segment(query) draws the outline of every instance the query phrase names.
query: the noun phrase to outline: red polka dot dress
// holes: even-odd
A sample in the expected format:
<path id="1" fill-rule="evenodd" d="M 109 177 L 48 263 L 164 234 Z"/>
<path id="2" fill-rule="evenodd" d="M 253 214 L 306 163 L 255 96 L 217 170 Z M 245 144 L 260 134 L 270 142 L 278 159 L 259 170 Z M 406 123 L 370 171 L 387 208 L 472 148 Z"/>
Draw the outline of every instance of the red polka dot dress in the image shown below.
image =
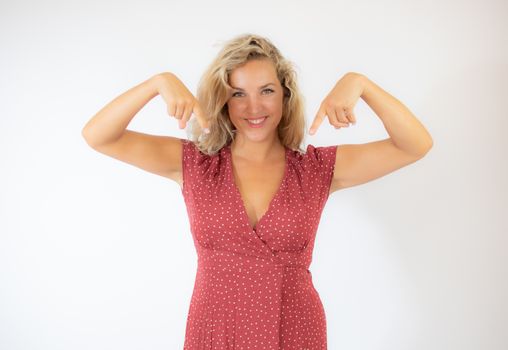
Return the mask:
<path id="1" fill-rule="evenodd" d="M 213 156 L 202 154 L 193 142 L 181 138 L 183 146 L 183 185 L 182 192 L 186 206 L 192 235 L 197 254 L 197 271 L 186 324 L 184 350 L 327 350 L 326 320 L 324 309 L 318 293 L 313 286 L 310 266 L 315 237 L 321 214 L 328 197 L 335 163 L 336 145 L 320 147 L 308 145 L 305 153 L 286 148 L 286 160 L 284 177 L 266 212 L 252 229 L 239 189 L 234 181 L 230 142 Z"/>

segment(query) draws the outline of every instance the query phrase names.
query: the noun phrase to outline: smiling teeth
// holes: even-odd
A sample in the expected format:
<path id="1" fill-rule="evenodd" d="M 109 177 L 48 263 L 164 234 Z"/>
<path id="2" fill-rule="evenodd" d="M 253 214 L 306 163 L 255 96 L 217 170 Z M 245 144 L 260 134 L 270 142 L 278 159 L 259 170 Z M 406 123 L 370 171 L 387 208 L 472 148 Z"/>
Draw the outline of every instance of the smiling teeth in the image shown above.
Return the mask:
<path id="1" fill-rule="evenodd" d="M 248 120 L 248 122 L 254 124 L 258 124 L 264 121 L 265 117 L 263 117 L 263 118 L 251 120 Z"/>

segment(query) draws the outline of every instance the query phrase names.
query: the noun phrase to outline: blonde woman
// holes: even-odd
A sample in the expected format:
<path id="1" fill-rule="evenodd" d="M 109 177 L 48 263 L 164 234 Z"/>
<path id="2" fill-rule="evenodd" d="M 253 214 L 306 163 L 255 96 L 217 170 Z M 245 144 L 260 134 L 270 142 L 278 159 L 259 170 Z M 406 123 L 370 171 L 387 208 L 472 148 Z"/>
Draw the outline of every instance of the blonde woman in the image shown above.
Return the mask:
<path id="1" fill-rule="evenodd" d="M 313 286 L 310 266 L 315 237 L 323 208 L 331 193 L 376 179 L 422 158 L 432 146 L 432 138 L 423 126 L 405 106 L 362 74 L 351 72 L 342 77 L 323 101 L 309 131 L 313 135 L 326 118 L 337 129 L 357 123 L 353 108 L 361 97 L 382 120 L 390 138 L 369 143 L 300 148 L 306 132 L 304 109 L 293 66 L 268 39 L 252 34 L 244 34 L 227 41 L 203 75 L 195 98 L 172 71 L 157 74 L 116 98 L 96 114 L 85 126 L 82 133 L 88 144 L 97 151 L 145 170 L 174 180 L 179 184 L 186 205 L 198 258 L 197 274 L 187 319 L 184 349 L 262 349 L 266 350 L 327 349 L 326 317 L 319 295 Z M 190 139 L 145 134 L 125 129 L 130 121 L 145 104 L 159 94 L 167 104 L 167 113 L 178 120 L 180 128 L 188 127 Z"/>

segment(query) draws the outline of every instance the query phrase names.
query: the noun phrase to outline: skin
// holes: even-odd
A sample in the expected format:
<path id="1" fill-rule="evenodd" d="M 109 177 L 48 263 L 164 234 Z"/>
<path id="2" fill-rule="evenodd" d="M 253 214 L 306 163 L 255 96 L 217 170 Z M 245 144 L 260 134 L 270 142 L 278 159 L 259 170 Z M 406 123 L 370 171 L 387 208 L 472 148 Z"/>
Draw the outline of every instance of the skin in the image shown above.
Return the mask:
<path id="1" fill-rule="evenodd" d="M 421 159 L 431 148 L 433 144 L 431 136 L 422 124 L 405 105 L 362 74 L 349 72 L 340 79 L 322 102 L 309 131 L 309 135 L 314 135 L 325 119 L 337 130 L 356 124 L 357 119 L 354 113 L 354 106 L 360 98 L 364 100 L 381 120 L 390 138 L 361 144 L 338 144 L 334 172 L 330 189 L 330 194 L 338 190 L 369 182 Z M 231 120 L 237 129 L 237 138 L 232 146 L 233 155 L 244 160 L 238 168 L 242 174 L 249 174 L 255 178 L 254 169 L 245 170 L 249 163 L 269 164 L 270 155 L 279 152 L 279 156 L 275 156 L 274 162 L 283 158 L 283 148 L 276 134 L 276 128 L 281 116 L 283 103 L 281 86 L 277 79 L 274 65 L 268 60 L 248 61 L 244 66 L 237 68 L 230 76 L 230 85 L 244 89 L 237 100 L 232 97 L 228 104 Z M 282 176 L 272 176 L 266 179 L 267 183 L 255 187 L 254 193 L 265 192 L 267 187 L 271 189 L 271 195 L 265 197 L 266 203 L 259 206 L 266 208 Z M 249 129 L 242 117 L 270 115 L 265 128 L 257 129 Z M 263 98 L 262 91 L 257 89 L 262 85 L 273 79 L 276 90 Z M 260 178 L 265 169 L 261 166 L 258 170 Z M 243 181 L 245 188 L 252 188 L 253 184 L 247 184 Z M 281 171 L 269 172 L 271 175 L 283 172 L 283 166 Z"/>
<path id="2" fill-rule="evenodd" d="M 310 135 L 314 135 L 326 118 L 337 129 L 357 123 L 353 108 L 360 98 L 371 108 L 384 126 L 389 138 L 361 144 L 338 144 L 330 193 L 371 181 L 421 159 L 433 146 L 432 138 L 426 129 L 405 105 L 362 74 L 349 72 L 340 79 L 322 102 L 311 126 Z M 284 156 L 285 150 L 277 137 L 276 128 L 282 116 L 283 92 L 272 62 L 268 60 L 254 60 L 236 68 L 230 75 L 230 84 L 244 91 L 236 90 L 227 103 L 231 120 L 238 131 L 231 148 L 236 184 L 241 194 L 252 225 L 265 213 L 283 177 L 285 162 Z M 182 147 L 179 137 L 152 135 L 125 129 L 132 119 L 145 104 L 157 95 L 161 95 L 167 104 L 168 114 L 178 119 L 180 126 L 184 127 L 191 113 L 195 114 L 203 129 L 208 126 L 196 99 L 173 73 L 166 72 L 157 75 L 128 90 L 110 102 L 88 121 L 82 131 L 82 135 L 90 146 L 97 151 L 150 172 L 172 179 L 182 186 Z M 251 129 L 242 118 L 265 115 L 269 116 L 263 128 Z M 263 89 L 259 88 L 266 83 L 275 84 Z"/>
<path id="3" fill-rule="evenodd" d="M 227 103 L 230 119 L 236 130 L 236 134 L 231 146 L 231 151 L 235 181 L 243 200 L 245 208 L 252 228 L 268 209 L 271 200 L 282 182 L 285 168 L 285 149 L 277 135 L 277 127 L 282 117 L 283 107 L 283 88 L 278 78 L 273 64 L 270 60 L 262 59 L 249 61 L 231 72 L 229 78 L 229 83 L 234 89 L 230 98 Z M 251 128 L 245 118 L 259 117 L 268 116 L 261 128 Z"/>
<path id="4" fill-rule="evenodd" d="M 370 107 L 381 121 L 390 137 L 385 139 L 361 144 L 346 144 L 338 145 L 334 171 L 330 192 L 362 184 L 376 179 L 412 163 L 424 157 L 433 145 L 432 137 L 423 125 L 403 103 L 362 74 L 349 72 L 340 79 L 322 102 L 309 131 L 312 136 L 321 125 L 325 118 L 337 129 L 348 127 L 350 123 L 356 124 L 356 118 L 353 110 L 355 105 L 360 98 Z"/>
<path id="5" fill-rule="evenodd" d="M 277 135 L 277 127 L 282 117 L 283 105 L 283 88 L 277 76 L 274 64 L 270 60 L 262 59 L 249 61 L 231 72 L 229 78 L 229 83 L 233 88 L 232 95 L 227 103 L 230 120 L 237 130 L 235 138 L 231 146 L 232 153 L 239 158 L 248 159 L 257 164 L 267 163 L 279 159 L 284 156 L 284 148 Z M 251 128 L 245 118 L 259 117 L 268 116 L 261 128 Z M 268 83 L 273 84 L 266 87 L 260 88 Z"/>

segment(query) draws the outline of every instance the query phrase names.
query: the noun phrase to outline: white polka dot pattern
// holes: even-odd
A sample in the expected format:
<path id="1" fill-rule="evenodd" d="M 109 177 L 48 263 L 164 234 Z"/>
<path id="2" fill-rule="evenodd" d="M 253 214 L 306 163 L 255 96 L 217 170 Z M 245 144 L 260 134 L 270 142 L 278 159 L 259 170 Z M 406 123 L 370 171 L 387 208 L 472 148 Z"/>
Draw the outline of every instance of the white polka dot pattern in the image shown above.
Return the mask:
<path id="1" fill-rule="evenodd" d="M 252 229 L 239 191 L 234 181 L 230 142 L 212 157 L 201 153 L 194 143 L 182 138 L 183 148 L 183 193 L 198 259 L 197 273 L 187 319 L 184 350 L 252 350 L 256 349 L 273 350 L 318 350 L 327 349 L 325 312 L 318 293 L 313 286 L 310 266 L 316 233 L 322 210 L 327 200 L 333 174 L 337 146 L 316 147 L 308 144 L 305 154 L 286 148 L 286 165 L 284 177 L 266 212 Z"/>

